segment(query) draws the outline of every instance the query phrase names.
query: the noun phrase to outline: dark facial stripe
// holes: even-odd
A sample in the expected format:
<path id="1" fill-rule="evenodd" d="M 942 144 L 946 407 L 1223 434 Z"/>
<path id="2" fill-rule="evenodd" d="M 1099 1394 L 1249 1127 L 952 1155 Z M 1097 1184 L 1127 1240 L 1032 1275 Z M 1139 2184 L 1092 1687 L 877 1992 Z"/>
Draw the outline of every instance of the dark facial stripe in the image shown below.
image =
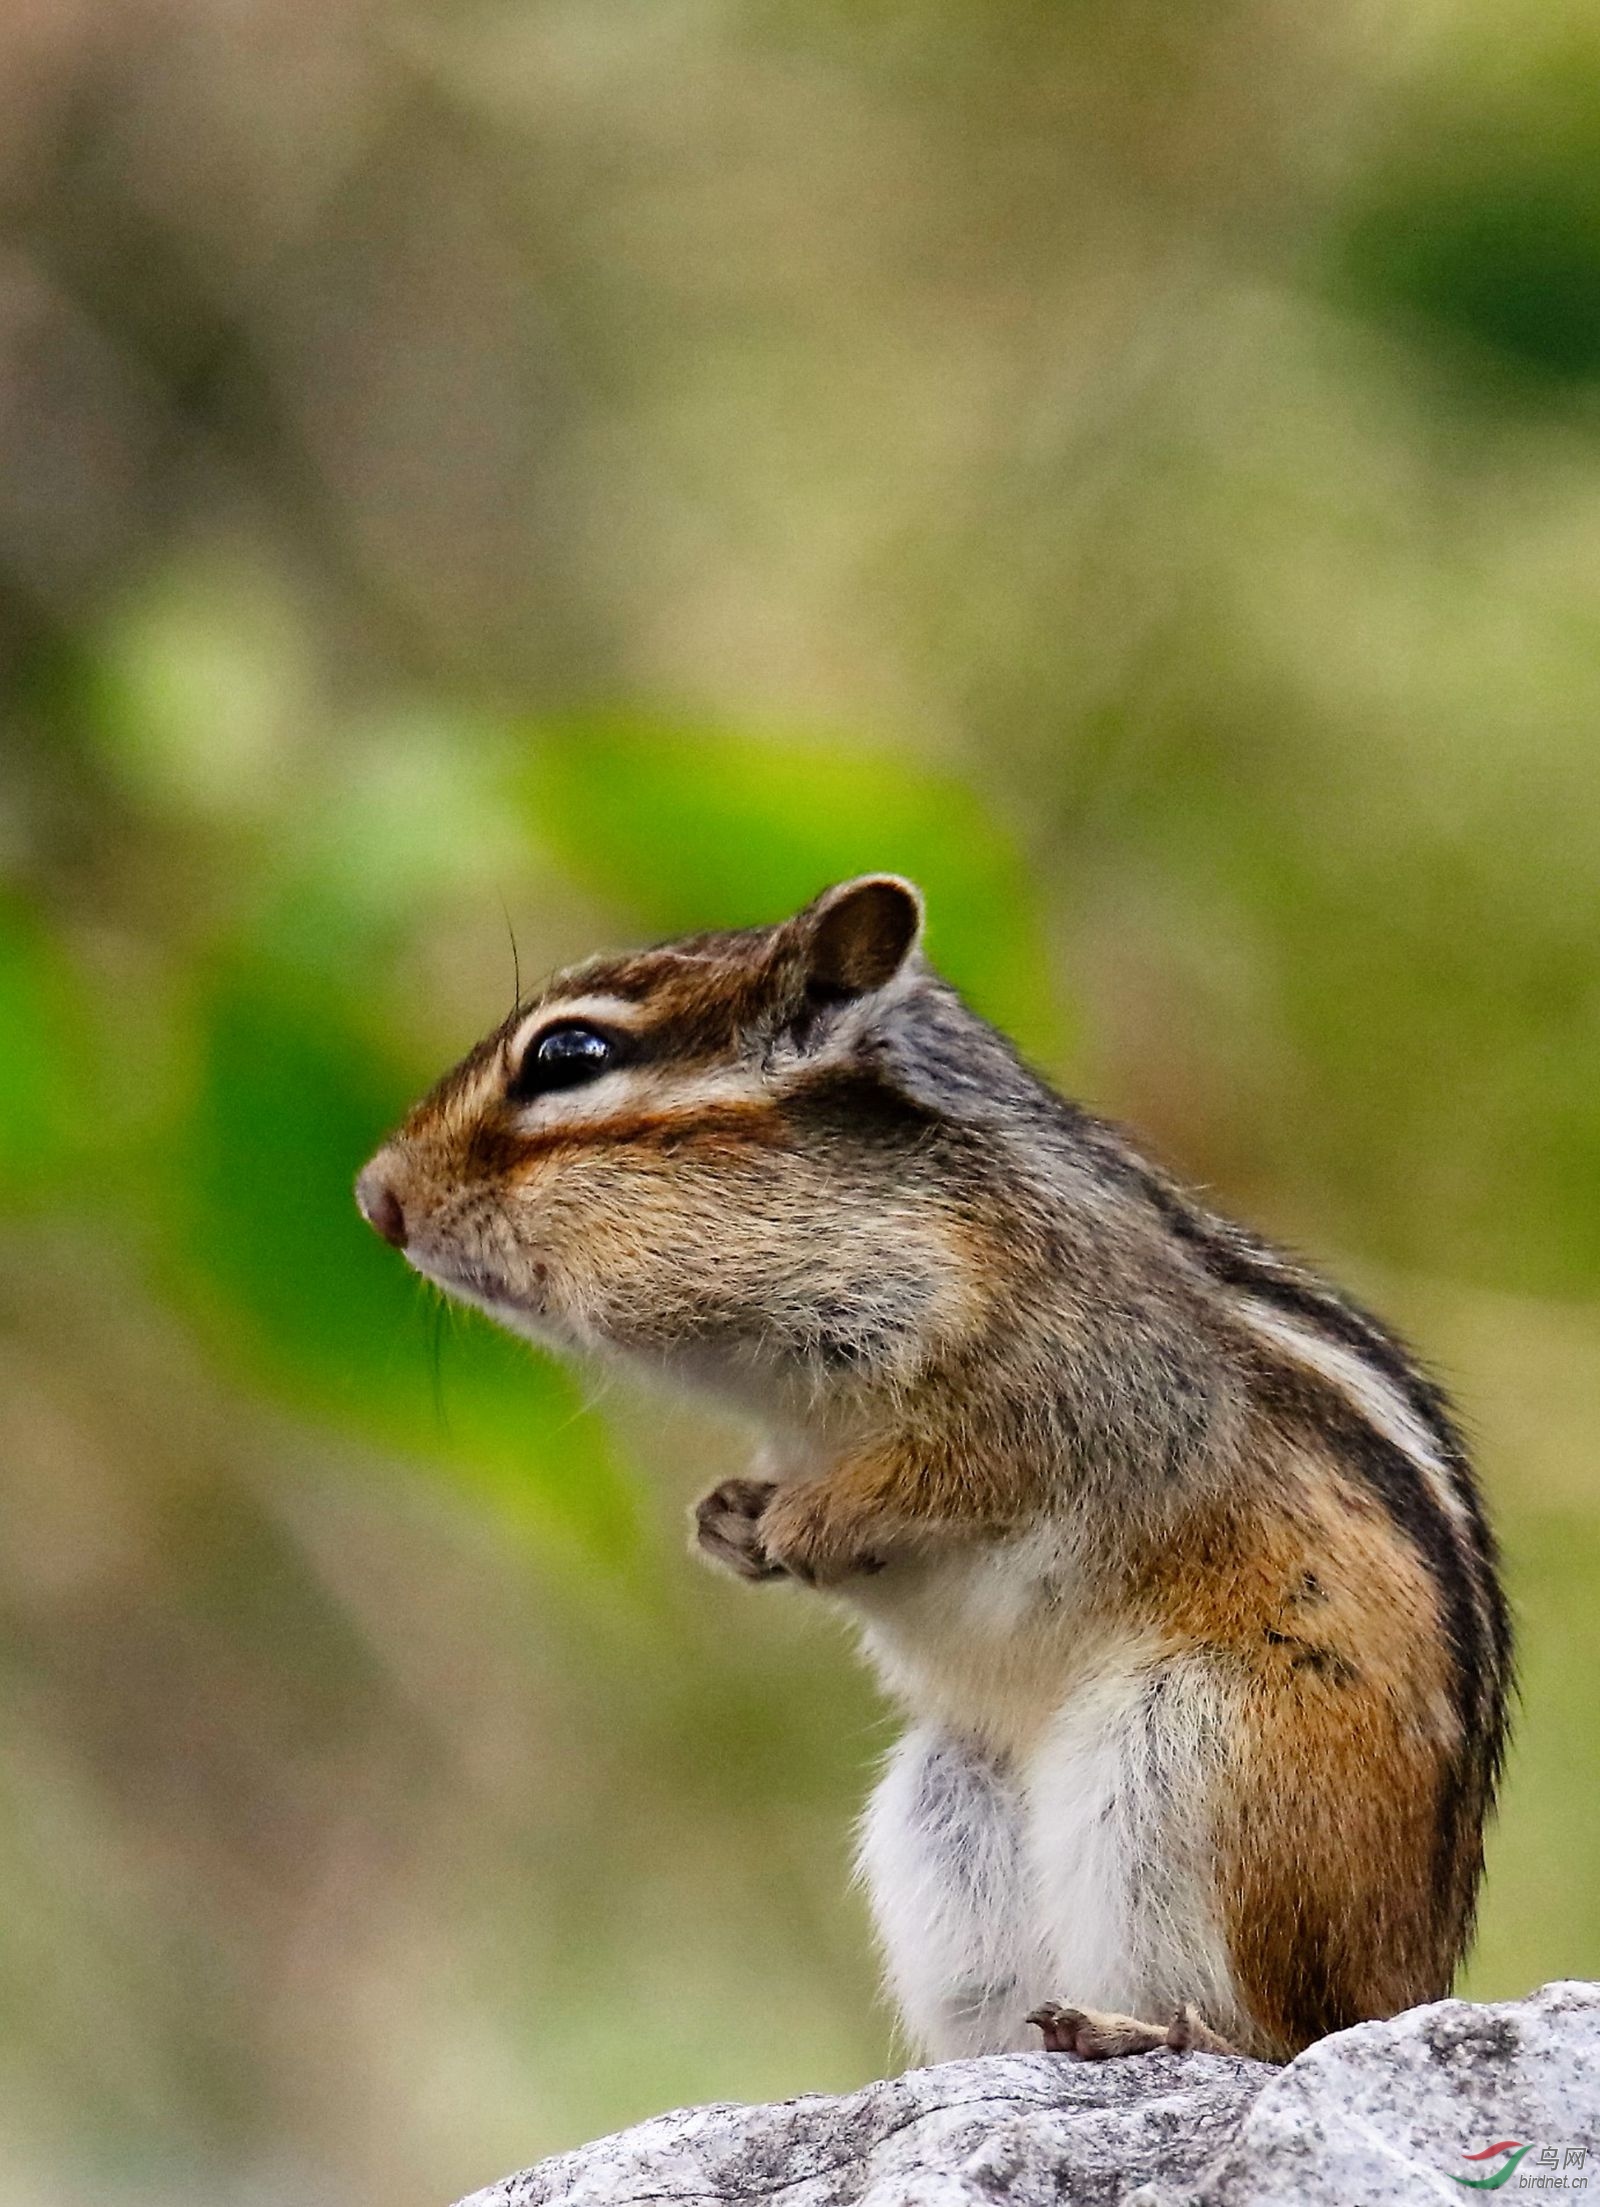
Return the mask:
<path id="1" fill-rule="evenodd" d="M 484 1130 L 480 1139 L 494 1143 L 494 1159 L 510 1174 L 544 1157 L 566 1151 L 611 1149 L 621 1147 L 653 1147 L 665 1152 L 723 1139 L 777 1141 L 783 1130 L 781 1114 L 766 1100 L 709 1105 L 689 1103 L 678 1109 L 644 1110 L 526 1132 L 510 1125 Z"/>

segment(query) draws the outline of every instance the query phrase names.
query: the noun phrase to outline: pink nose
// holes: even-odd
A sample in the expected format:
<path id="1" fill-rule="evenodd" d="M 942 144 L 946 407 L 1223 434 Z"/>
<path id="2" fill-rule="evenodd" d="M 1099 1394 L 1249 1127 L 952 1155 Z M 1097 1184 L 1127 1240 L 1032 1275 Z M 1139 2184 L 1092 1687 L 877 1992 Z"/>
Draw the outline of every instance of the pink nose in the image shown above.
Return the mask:
<path id="1" fill-rule="evenodd" d="M 402 1250 L 407 1243 L 407 1225 L 402 1204 L 394 1188 L 378 1164 L 374 1163 L 365 1168 L 356 1182 L 355 1194 L 358 1207 L 369 1225 L 386 1241 Z"/>

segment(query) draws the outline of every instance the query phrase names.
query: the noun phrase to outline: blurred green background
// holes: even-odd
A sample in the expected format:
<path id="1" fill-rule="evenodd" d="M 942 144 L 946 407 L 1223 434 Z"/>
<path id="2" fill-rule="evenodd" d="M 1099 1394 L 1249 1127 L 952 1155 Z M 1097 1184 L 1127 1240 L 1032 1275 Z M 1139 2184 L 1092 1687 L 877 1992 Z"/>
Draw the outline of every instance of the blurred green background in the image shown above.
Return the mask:
<path id="1" fill-rule="evenodd" d="M 925 881 L 935 955 L 1043 1062 L 1229 1206 L 1317 1254 L 1409 1328 L 1461 1394 L 1504 1530 L 1524 1644 L 1525 1705 L 1469 1988 L 1487 1996 L 1600 1969 L 1600 1602 L 1600 27 L 1585 0 L 1438 0 L 1436 5 L 885 0 L 51 0 L 0 12 L 0 1736 L 0 2196 L 33 2207 L 427 2207 L 551 2149 L 678 2101 L 848 2085 L 891 2059 L 847 1832 L 889 1728 L 836 1626 L 804 1600 L 722 1586 L 684 1556 L 685 1503 L 742 1458 L 734 1427 L 540 1362 L 429 1300 L 355 1218 L 350 1176 L 397 1110 L 509 1004 L 513 926 L 525 978 L 594 947 L 777 914 L 845 871 L 895 866 Z"/>

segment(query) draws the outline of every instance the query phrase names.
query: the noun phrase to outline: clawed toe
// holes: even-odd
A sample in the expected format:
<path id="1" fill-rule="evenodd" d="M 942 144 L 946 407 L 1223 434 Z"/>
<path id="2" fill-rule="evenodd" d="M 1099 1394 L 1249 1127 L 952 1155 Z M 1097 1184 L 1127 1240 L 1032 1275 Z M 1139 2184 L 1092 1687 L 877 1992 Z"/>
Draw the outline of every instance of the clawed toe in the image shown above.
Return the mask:
<path id="1" fill-rule="evenodd" d="M 1192 2006 L 1184 2005 L 1176 2011 L 1165 2035 L 1165 2044 L 1173 2051 L 1194 2051 L 1237 2056 L 1238 2050 L 1233 2044 L 1210 2029 L 1199 2017 Z"/>
<path id="2" fill-rule="evenodd" d="M 1045 2051 L 1084 2060 L 1101 2060 L 1172 2048 L 1177 2042 L 1170 2036 L 1178 2021 L 1167 2030 L 1129 2016 L 1110 2014 L 1049 2002 L 1032 2013 L 1026 2020 L 1041 2031 Z M 1180 2018 L 1190 2013 L 1180 2010 Z"/>
<path id="3" fill-rule="evenodd" d="M 1100 2060 L 1155 2050 L 1167 2044 L 1164 2031 L 1133 2018 L 1051 2003 L 1035 2011 L 1027 2020 L 1040 2029 L 1047 2052 L 1066 2054 L 1081 2060 Z"/>
<path id="4" fill-rule="evenodd" d="M 1048 2002 L 1032 2012 L 1025 2018 L 1028 2025 L 1041 2031 L 1043 2050 L 1049 2053 L 1076 2053 L 1075 2034 L 1077 2025 L 1083 2018 L 1083 2011 Z"/>
<path id="5" fill-rule="evenodd" d="M 1040 2029 L 1045 2052 L 1064 2054 L 1080 2060 L 1100 2060 L 1156 2051 L 1191 2051 L 1235 2056 L 1238 2049 L 1210 2029 L 1188 2004 L 1179 2008 L 1165 2028 L 1125 2015 L 1090 2010 L 1048 2002 L 1028 2015 L 1027 2024 Z"/>
<path id="6" fill-rule="evenodd" d="M 694 1539 L 704 1556 L 746 1579 L 759 1580 L 786 1576 L 784 1569 L 770 1558 L 761 1536 L 760 1521 L 773 1492 L 771 1483 L 749 1479 L 729 1479 L 701 1499 L 694 1511 Z"/>

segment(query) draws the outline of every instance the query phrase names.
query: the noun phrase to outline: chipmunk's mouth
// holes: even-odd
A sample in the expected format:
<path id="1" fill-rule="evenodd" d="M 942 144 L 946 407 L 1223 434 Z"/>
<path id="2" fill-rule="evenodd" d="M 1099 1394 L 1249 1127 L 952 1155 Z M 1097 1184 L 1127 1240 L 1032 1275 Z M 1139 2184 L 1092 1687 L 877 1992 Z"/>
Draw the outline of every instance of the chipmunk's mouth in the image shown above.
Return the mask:
<path id="1" fill-rule="evenodd" d="M 546 1317 L 543 1291 L 547 1275 L 543 1264 L 526 1263 L 524 1279 L 514 1292 L 502 1276 L 489 1267 L 453 1252 L 447 1259 L 413 1243 L 404 1253 L 415 1270 L 452 1298 L 474 1305 L 503 1322 Z"/>

